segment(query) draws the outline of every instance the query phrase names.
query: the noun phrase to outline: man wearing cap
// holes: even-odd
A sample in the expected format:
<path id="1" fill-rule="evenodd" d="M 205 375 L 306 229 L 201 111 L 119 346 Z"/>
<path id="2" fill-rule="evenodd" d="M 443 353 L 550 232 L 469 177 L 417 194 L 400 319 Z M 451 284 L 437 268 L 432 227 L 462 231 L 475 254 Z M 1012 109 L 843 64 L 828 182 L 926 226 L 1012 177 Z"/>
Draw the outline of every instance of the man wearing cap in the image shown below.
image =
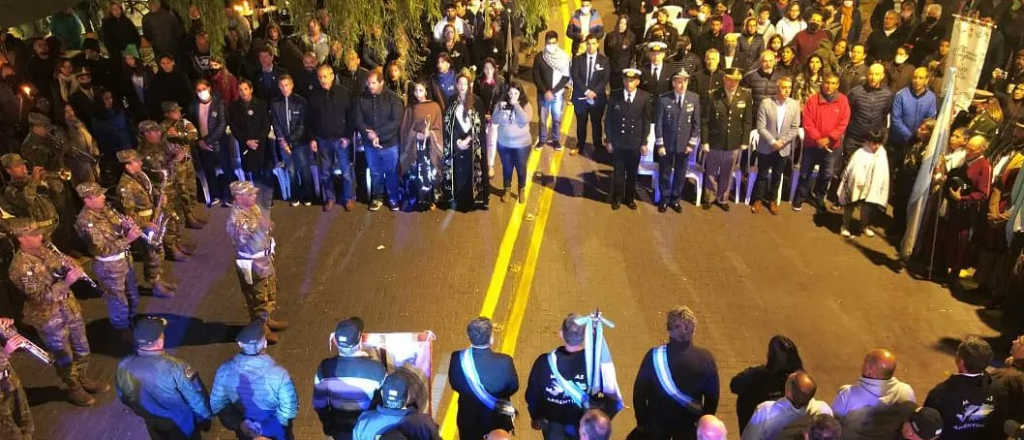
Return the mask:
<path id="1" fill-rule="evenodd" d="M 658 204 L 659 212 L 665 213 L 668 207 L 681 214 L 682 208 L 679 202 L 686 179 L 686 173 L 689 154 L 696 148 L 700 132 L 700 106 L 699 97 L 694 93 L 687 90 L 690 77 L 686 69 L 680 69 L 673 77 L 672 83 L 673 91 L 660 96 L 656 104 L 655 117 L 655 150 L 659 165 L 659 182 L 661 198 Z"/>
<path id="2" fill-rule="evenodd" d="M 3 343 L 0 347 L 0 438 L 11 440 L 30 440 L 34 430 L 34 424 L 30 410 L 29 402 L 19 379 L 10 362 L 14 352 L 20 348 L 22 343 L 26 341 L 24 337 L 18 334 L 12 318 L 0 317 L 0 336 Z"/>
<path id="3" fill-rule="evenodd" d="M 901 435 L 904 440 L 936 440 L 942 437 L 943 429 L 943 421 L 939 412 L 933 408 L 925 407 L 919 407 L 912 413 L 902 425 L 901 430 Z"/>
<path id="4" fill-rule="evenodd" d="M 10 177 L 8 184 L 3 188 L 3 208 L 15 217 L 31 219 L 35 221 L 37 226 L 44 232 L 44 236 L 50 237 L 56 229 L 58 216 L 53 196 L 55 192 L 50 183 L 63 188 L 63 184 L 58 180 L 54 182 L 50 182 L 45 179 L 45 172 L 40 168 L 36 168 L 33 174 L 29 174 L 26 161 L 18 153 L 7 153 L 0 157 L 0 163 Z"/>
<path id="5" fill-rule="evenodd" d="M 758 169 L 752 200 L 751 212 L 756 214 L 760 212 L 763 205 L 767 204 L 769 212 L 773 215 L 778 215 L 779 211 L 776 196 L 784 179 L 784 175 L 791 166 L 791 154 L 801 126 L 801 111 L 799 102 L 790 97 L 793 86 L 793 79 L 787 75 L 777 79 L 776 96 L 764 98 L 758 107 L 756 119 L 756 127 L 758 134 L 758 141 L 756 147 Z"/>
<path id="6" fill-rule="evenodd" d="M 641 78 L 641 84 L 640 88 L 655 97 L 659 97 L 664 94 L 672 90 L 672 79 L 673 73 L 664 61 L 666 56 L 667 44 L 658 41 L 648 44 L 649 50 L 650 64 L 642 69 L 643 74 Z"/>
<path id="7" fill-rule="evenodd" d="M 449 382 L 453 390 L 459 394 L 458 411 L 456 418 L 460 438 L 473 439 L 481 438 L 494 429 L 513 429 L 512 419 L 507 415 L 499 413 L 498 405 L 507 402 L 519 390 L 519 382 L 513 359 L 508 355 L 492 351 L 491 346 L 493 342 L 493 325 L 490 319 L 485 317 L 478 317 L 470 322 L 466 329 L 471 344 L 470 348 L 452 353 L 449 368 Z M 481 389 L 486 395 L 478 393 Z"/>
<path id="8" fill-rule="evenodd" d="M 184 222 L 187 227 L 194 229 L 202 229 L 206 224 L 208 219 L 201 217 L 196 213 L 197 205 L 196 168 L 193 158 L 198 151 L 199 133 L 194 124 L 182 116 L 182 108 L 174 101 L 165 101 L 162 105 L 165 119 L 159 125 L 168 144 L 168 155 L 173 173 L 175 177 L 173 184 L 177 195 L 176 202 L 185 216 Z"/>
<path id="9" fill-rule="evenodd" d="M 379 362 L 370 358 L 361 348 L 361 341 L 363 322 L 358 318 L 351 318 L 340 321 L 330 339 L 337 349 L 338 355 L 321 361 L 315 372 L 312 405 L 322 424 L 324 434 L 331 436 L 336 440 L 352 438 L 353 429 L 361 413 L 370 409 L 377 391 L 386 375 L 385 367 Z"/>
<path id="10" fill-rule="evenodd" d="M 218 416 L 224 426 L 236 432 L 241 440 L 260 436 L 282 440 L 292 438 L 291 422 L 298 414 L 298 400 L 294 385 L 287 370 L 280 366 L 266 352 L 268 343 L 263 322 L 255 321 L 244 328 L 235 339 L 241 352 L 220 366 L 216 373 L 210 395 L 211 412 Z"/>
<path id="11" fill-rule="evenodd" d="M 1008 397 L 1006 389 L 992 378 L 986 369 L 992 360 L 993 354 L 991 346 L 984 340 L 975 336 L 968 336 L 962 340 L 957 349 L 955 361 L 957 373 L 937 385 L 928 393 L 924 406 L 936 409 L 943 419 L 942 440 L 1005 440 L 1006 436 L 1003 432 L 1003 425 L 1008 416 L 1017 416 L 1008 414 Z"/>
<path id="12" fill-rule="evenodd" d="M 972 101 L 973 109 L 969 114 L 973 116 L 966 127 L 975 134 L 980 135 L 991 141 L 998 132 L 999 124 L 989 113 L 988 108 L 991 102 L 995 101 L 995 96 L 992 92 L 985 90 L 977 90 Z M 956 122 L 954 122 L 954 127 L 956 126 Z"/>
<path id="13" fill-rule="evenodd" d="M 237 272 L 250 320 L 263 320 L 272 331 L 281 331 L 287 329 L 289 323 L 272 319 L 271 315 L 276 311 L 277 278 L 274 263 L 275 242 L 272 236 L 273 222 L 265 216 L 260 207 L 256 204 L 258 189 L 251 181 L 236 181 L 231 184 L 231 191 L 235 201 L 227 220 L 227 231 L 235 247 Z M 272 342 L 276 342 L 276 334 L 268 336 Z"/>
<path id="14" fill-rule="evenodd" d="M 57 374 L 66 385 L 69 401 L 78 406 L 92 406 L 96 401 L 90 394 L 101 393 L 109 390 L 110 386 L 87 377 L 90 349 L 79 304 L 69 288 L 86 274 L 78 264 L 69 265 L 61 255 L 46 246 L 42 230 L 30 219 L 17 218 L 10 221 L 9 228 L 17 239 L 19 247 L 9 267 L 9 276 L 13 285 L 25 295 L 23 314 L 25 322 L 34 327 L 42 339 L 44 346 L 53 358 Z"/>
<path id="15" fill-rule="evenodd" d="M 136 150 L 130 149 L 117 152 L 117 159 L 123 164 L 125 172 L 121 176 L 117 188 L 118 199 L 122 212 L 147 233 L 151 234 L 158 233 L 159 227 L 154 222 L 155 199 L 159 198 L 158 190 L 148 176 L 142 170 L 142 158 Z M 151 245 L 148 240 L 134 242 L 141 254 L 146 256 L 144 263 L 144 277 L 151 285 L 153 296 L 168 298 L 174 295 L 175 286 L 162 280 L 162 271 L 161 263 L 164 258 L 164 247 Z"/>
<path id="16" fill-rule="evenodd" d="M 184 214 L 176 187 L 174 183 L 176 179 L 175 168 L 171 162 L 183 154 L 180 150 L 172 156 L 172 150 L 170 144 L 163 138 L 163 134 L 159 124 L 151 120 L 147 120 L 139 123 L 140 142 L 137 150 L 142 159 L 144 172 L 156 186 L 157 196 L 165 198 L 153 215 L 156 219 L 163 212 L 168 218 L 163 243 L 165 250 L 172 260 L 180 262 L 189 260 L 192 252 L 181 245 Z"/>
<path id="17" fill-rule="evenodd" d="M 40 113 L 33 112 L 28 115 L 30 131 L 22 143 L 21 150 L 29 168 L 36 172 L 37 167 L 45 171 L 44 177 L 55 191 L 63 192 L 63 185 L 58 185 L 60 181 L 59 173 L 64 166 L 63 156 L 63 150 L 60 144 L 65 137 L 62 131 L 53 125 L 48 117 Z"/>
<path id="18" fill-rule="evenodd" d="M 588 119 L 592 130 L 592 145 L 599 146 L 603 143 L 601 134 L 602 119 L 607 101 L 607 89 L 611 72 L 608 57 L 599 52 L 600 41 L 596 35 L 588 35 L 585 40 L 586 50 L 583 54 L 576 56 L 571 64 L 570 69 L 573 84 L 572 93 L 572 102 L 576 118 L 577 136 L 577 142 L 576 147 L 570 150 L 570 156 L 584 150 L 587 133 Z"/>
<path id="19" fill-rule="evenodd" d="M 77 117 L 91 127 L 92 122 L 97 110 L 102 103 L 99 95 L 94 87 L 92 72 L 88 67 L 83 66 L 76 71 L 76 78 L 79 85 L 78 89 L 68 98 L 68 102 L 72 107 Z"/>
<path id="20" fill-rule="evenodd" d="M 633 210 L 639 209 L 634 201 L 637 175 L 641 155 L 647 154 L 647 139 L 653 119 L 653 100 L 648 92 L 639 89 L 641 73 L 638 69 L 624 69 L 623 74 L 624 88 L 611 94 L 605 116 L 606 150 L 613 155 L 613 172 L 610 191 L 612 209 L 617 211 L 622 203 Z"/>
<path id="21" fill-rule="evenodd" d="M 740 151 L 748 149 L 749 135 L 753 125 L 753 102 L 750 90 L 739 85 L 743 76 L 739 69 L 731 68 L 724 70 L 723 87 L 711 91 L 705 101 L 707 105 L 703 108 L 701 130 L 702 148 L 705 154 L 704 164 L 705 172 L 703 209 L 708 210 L 715 203 L 724 211 L 729 211 L 728 197 L 732 184 L 733 175 L 740 157 Z"/>
<path id="22" fill-rule="evenodd" d="M 376 440 L 378 436 L 400 424 L 404 418 L 412 413 L 411 409 L 405 408 L 408 395 L 408 385 L 402 376 L 394 375 L 389 375 L 384 380 L 380 388 L 381 405 L 375 409 L 361 413 L 353 430 L 352 440 Z"/>
<path id="23" fill-rule="evenodd" d="M 188 363 L 164 352 L 166 322 L 163 318 L 141 317 L 135 324 L 133 331 L 136 347 L 136 353 L 128 356 L 119 363 L 115 376 L 118 396 L 120 401 L 143 419 L 152 439 L 200 439 L 199 426 L 208 425 L 213 415 L 210 409 L 205 388 L 197 373 Z"/>
<path id="24" fill-rule="evenodd" d="M 73 65 L 87 67 L 93 74 L 93 81 L 95 85 L 110 90 L 117 86 L 116 82 L 118 77 L 115 73 L 115 64 L 109 59 L 102 56 L 99 39 L 89 37 L 84 40 L 82 52 L 72 58 Z M 118 49 L 112 49 L 110 53 L 117 53 Z"/>
<path id="25" fill-rule="evenodd" d="M 106 205 L 106 189 L 93 182 L 78 184 L 76 190 L 85 205 L 77 218 L 74 228 L 86 244 L 95 260 L 93 267 L 104 294 L 111 324 L 118 331 L 125 332 L 123 336 L 127 342 L 131 337 L 127 332 L 134 314 L 138 307 L 139 297 L 136 276 L 129 250 L 131 243 L 142 236 L 142 230 L 126 217 L 122 218 L 118 213 Z"/>

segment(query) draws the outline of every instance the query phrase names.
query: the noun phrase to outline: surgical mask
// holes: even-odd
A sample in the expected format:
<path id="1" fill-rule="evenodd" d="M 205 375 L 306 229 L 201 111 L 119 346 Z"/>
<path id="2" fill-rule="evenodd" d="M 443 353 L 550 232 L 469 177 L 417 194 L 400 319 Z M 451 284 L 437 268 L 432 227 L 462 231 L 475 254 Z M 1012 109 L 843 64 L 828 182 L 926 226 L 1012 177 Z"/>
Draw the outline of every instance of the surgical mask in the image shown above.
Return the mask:
<path id="1" fill-rule="evenodd" d="M 706 13 L 700 12 L 697 17 L 700 22 L 702 22 L 706 21 L 707 17 Z"/>
<path id="2" fill-rule="evenodd" d="M 895 63 L 898 64 L 902 64 L 904 63 L 908 60 L 908 56 L 897 55 L 896 57 L 895 55 Z"/>
<path id="3" fill-rule="evenodd" d="M 197 95 L 200 100 L 206 102 L 204 101 L 209 101 L 211 97 L 210 91 L 208 90 L 204 90 L 197 92 Z"/>
<path id="4" fill-rule="evenodd" d="M 848 8 L 853 7 L 854 2 L 850 0 L 847 0 L 843 2 L 843 5 Z"/>

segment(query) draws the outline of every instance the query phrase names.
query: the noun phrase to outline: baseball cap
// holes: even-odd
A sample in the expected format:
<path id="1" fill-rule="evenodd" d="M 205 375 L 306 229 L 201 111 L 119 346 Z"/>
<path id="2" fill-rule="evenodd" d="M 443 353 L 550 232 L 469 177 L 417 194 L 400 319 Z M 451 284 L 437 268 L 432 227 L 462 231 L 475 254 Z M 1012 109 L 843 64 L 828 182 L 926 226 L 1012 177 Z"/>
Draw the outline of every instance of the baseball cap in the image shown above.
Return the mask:
<path id="1" fill-rule="evenodd" d="M 97 183 L 93 182 L 84 182 L 76 186 L 76 191 L 81 198 L 91 197 L 106 193 L 106 189 Z"/>
<path id="2" fill-rule="evenodd" d="M 4 168 L 8 168 L 20 164 L 25 164 L 26 162 L 23 157 L 19 154 L 15 153 L 6 153 L 0 157 L 0 163 Z"/>
<path id="3" fill-rule="evenodd" d="M 252 182 L 243 180 L 239 181 L 232 182 L 229 186 L 232 195 L 251 194 L 256 193 L 258 189 Z"/>
<path id="4" fill-rule="evenodd" d="M 29 218 L 13 218 L 8 221 L 8 229 L 16 236 L 30 235 L 39 231 L 40 229 L 35 221 Z"/>
<path id="5" fill-rule="evenodd" d="M 163 333 L 167 323 L 165 319 L 157 317 L 142 317 L 137 320 L 134 327 L 133 334 L 135 341 L 137 345 L 146 345 L 158 340 Z"/>
<path id="6" fill-rule="evenodd" d="M 364 325 L 362 320 L 357 317 L 353 317 L 340 321 L 336 327 L 334 337 L 339 347 L 356 347 L 360 342 Z"/>
<path id="7" fill-rule="evenodd" d="M 943 421 L 938 411 L 929 407 L 920 407 L 909 416 L 908 422 L 916 435 L 923 439 L 928 440 L 934 439 L 942 434 Z"/>
<path id="8" fill-rule="evenodd" d="M 382 401 L 385 407 L 394 409 L 401 408 L 406 402 L 408 390 L 408 385 L 404 378 L 398 375 L 388 375 L 385 379 L 380 389 L 381 393 Z"/>

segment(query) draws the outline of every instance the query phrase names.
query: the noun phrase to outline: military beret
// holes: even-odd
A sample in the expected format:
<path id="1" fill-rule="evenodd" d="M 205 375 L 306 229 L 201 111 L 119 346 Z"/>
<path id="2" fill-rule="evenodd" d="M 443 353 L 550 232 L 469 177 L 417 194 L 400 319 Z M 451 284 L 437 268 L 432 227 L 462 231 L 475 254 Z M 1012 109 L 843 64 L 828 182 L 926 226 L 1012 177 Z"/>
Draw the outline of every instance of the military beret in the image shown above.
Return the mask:
<path id="1" fill-rule="evenodd" d="M 45 115 L 41 113 L 36 112 L 32 112 L 28 114 L 28 124 L 34 126 L 38 125 L 45 126 L 49 126 L 51 123 L 50 119 Z"/>
<path id="2" fill-rule="evenodd" d="M 127 163 L 133 161 L 141 161 L 141 157 L 136 149 L 127 149 L 126 150 L 118 151 L 116 155 L 120 163 Z"/>
<path id="3" fill-rule="evenodd" d="M 93 182 L 85 182 L 76 186 L 76 191 L 81 198 L 83 199 L 100 195 L 106 193 L 106 189 L 97 183 Z"/>
<path id="4" fill-rule="evenodd" d="M 257 192 L 258 188 L 250 181 L 235 181 L 230 184 L 230 190 L 232 195 L 253 194 Z"/>
<path id="5" fill-rule="evenodd" d="M 149 131 L 161 131 L 159 124 L 155 121 L 151 120 L 146 120 L 139 123 L 138 129 L 140 133 L 145 133 Z"/>
<path id="6" fill-rule="evenodd" d="M 174 101 L 166 101 L 161 103 L 162 112 L 166 113 L 181 109 L 180 105 Z"/>
<path id="7" fill-rule="evenodd" d="M 8 221 L 8 226 L 11 232 L 16 236 L 30 235 L 39 232 L 40 229 L 35 221 L 30 218 L 15 218 Z"/>
<path id="8" fill-rule="evenodd" d="M 641 71 L 633 68 L 623 69 L 623 74 L 624 78 L 631 79 L 639 79 L 641 76 Z"/>
<path id="9" fill-rule="evenodd" d="M 257 343 L 266 338 L 265 327 L 265 323 L 261 320 L 257 320 L 244 327 L 240 333 L 237 336 L 235 340 L 240 343 L 247 344 L 252 344 Z"/>
<path id="10" fill-rule="evenodd" d="M 26 162 L 20 154 L 14 153 L 8 153 L 0 156 L 0 164 L 5 168 L 9 168 L 16 165 L 21 164 L 25 164 Z"/>
<path id="11" fill-rule="evenodd" d="M 157 317 L 143 317 L 136 320 L 133 332 L 133 336 L 137 345 L 148 345 L 158 340 L 163 335 L 167 322 L 165 319 Z"/>

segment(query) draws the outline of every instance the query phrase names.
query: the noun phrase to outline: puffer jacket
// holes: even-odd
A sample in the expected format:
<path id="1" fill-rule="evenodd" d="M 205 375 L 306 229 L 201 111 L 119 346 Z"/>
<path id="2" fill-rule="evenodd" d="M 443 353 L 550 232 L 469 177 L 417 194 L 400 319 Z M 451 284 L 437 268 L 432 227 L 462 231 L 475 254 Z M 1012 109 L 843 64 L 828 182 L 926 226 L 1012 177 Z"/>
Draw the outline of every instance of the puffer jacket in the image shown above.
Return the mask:
<path id="1" fill-rule="evenodd" d="M 217 370 L 210 396 L 211 408 L 212 412 L 219 415 L 227 427 L 233 428 L 244 419 L 260 423 L 263 436 L 273 438 L 286 438 L 285 428 L 298 412 L 298 400 L 294 385 L 287 371 L 266 354 L 254 355 L 239 354 L 225 363 Z"/>
<path id="2" fill-rule="evenodd" d="M 195 431 L 197 418 L 203 421 L 211 419 L 212 415 L 203 386 L 195 370 L 185 362 L 160 351 L 144 352 L 126 357 L 119 365 L 115 377 L 118 396 L 122 402 L 140 416 L 148 420 L 159 419 L 172 422 L 188 437 Z"/>

